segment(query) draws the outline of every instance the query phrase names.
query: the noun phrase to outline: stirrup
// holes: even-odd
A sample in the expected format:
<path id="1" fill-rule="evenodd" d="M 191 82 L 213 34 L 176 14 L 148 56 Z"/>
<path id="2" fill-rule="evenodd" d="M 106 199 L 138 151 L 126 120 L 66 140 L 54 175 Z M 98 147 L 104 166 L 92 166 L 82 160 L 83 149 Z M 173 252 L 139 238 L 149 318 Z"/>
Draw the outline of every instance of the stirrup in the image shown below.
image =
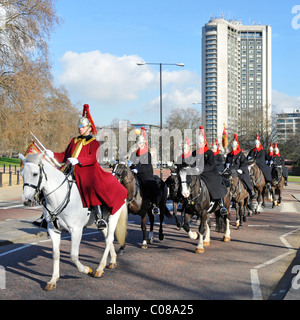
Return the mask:
<path id="1" fill-rule="evenodd" d="M 224 216 L 228 214 L 228 211 L 227 210 L 224 206 L 220 208 L 220 212 L 221 216 Z"/>
<path id="2" fill-rule="evenodd" d="M 107 228 L 107 222 L 103 219 L 98 219 L 95 223 L 99 231 L 100 230 L 105 230 L 103 229 Z"/>
<path id="3" fill-rule="evenodd" d="M 160 213 L 160 211 L 158 207 L 156 206 L 154 206 L 152 210 L 152 214 L 155 215 Z"/>

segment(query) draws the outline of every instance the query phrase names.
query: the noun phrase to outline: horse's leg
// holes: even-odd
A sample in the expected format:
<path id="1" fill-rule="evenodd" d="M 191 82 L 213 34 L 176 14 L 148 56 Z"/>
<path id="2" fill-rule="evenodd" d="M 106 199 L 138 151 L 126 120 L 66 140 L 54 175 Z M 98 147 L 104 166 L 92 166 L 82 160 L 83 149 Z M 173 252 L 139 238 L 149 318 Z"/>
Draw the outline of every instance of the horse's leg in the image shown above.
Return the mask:
<path id="1" fill-rule="evenodd" d="M 226 223 L 226 229 L 225 234 L 223 238 L 224 243 L 225 242 L 229 242 L 231 240 L 230 231 L 230 221 L 228 216 L 227 214 Z"/>
<path id="2" fill-rule="evenodd" d="M 238 208 L 239 222 L 240 222 L 238 228 L 237 226 L 237 230 L 242 229 L 243 229 L 242 222 L 243 221 L 242 216 L 242 209 L 243 205 L 240 201 L 238 204 Z"/>
<path id="3" fill-rule="evenodd" d="M 276 197 L 275 193 L 275 189 L 273 186 L 271 190 L 272 202 L 272 210 L 276 204 L 275 203 L 276 199 L 274 198 Z"/>
<path id="4" fill-rule="evenodd" d="M 262 207 L 265 208 L 265 199 L 266 187 L 263 187 L 262 192 Z"/>
<path id="5" fill-rule="evenodd" d="M 164 240 L 163 227 L 164 216 L 165 208 L 163 208 L 165 207 L 161 208 L 160 213 L 160 221 L 159 236 L 159 240 L 162 241 Z"/>
<path id="6" fill-rule="evenodd" d="M 151 213 L 153 212 L 149 212 L 151 211 L 150 209 L 148 214 L 150 225 L 150 230 L 148 236 L 147 243 L 152 244 L 154 240 L 154 231 L 153 233 L 154 227 L 154 222 L 155 216 Z"/>
<path id="7" fill-rule="evenodd" d="M 147 243 L 146 230 L 146 224 L 147 216 L 145 213 L 144 217 L 141 218 L 141 228 L 143 235 L 143 240 L 142 247 L 140 248 L 144 249 L 147 249 L 148 247 Z"/>
<path id="8" fill-rule="evenodd" d="M 210 245 L 210 230 L 209 225 L 207 219 L 206 222 L 206 226 L 205 237 L 203 242 L 203 246 L 205 247 L 209 247 Z"/>
<path id="9" fill-rule="evenodd" d="M 122 208 L 120 210 L 113 215 L 110 215 L 109 220 L 108 226 L 107 230 L 103 230 L 103 233 L 105 237 L 105 242 L 106 244 L 105 249 L 102 258 L 98 267 L 93 277 L 100 278 L 104 276 L 104 270 L 106 266 L 107 262 L 107 258 L 109 253 L 111 254 L 111 259 L 109 267 L 109 269 L 115 268 L 117 267 L 116 260 L 117 256 L 115 251 L 113 242 L 114 240 L 114 234 L 118 220 L 119 219 Z"/>
<path id="10" fill-rule="evenodd" d="M 204 253 L 205 249 L 204 248 L 204 244 L 203 237 L 205 233 L 207 227 L 208 228 L 209 228 L 207 222 L 205 215 L 207 214 L 203 213 L 202 215 L 201 222 L 199 226 L 199 239 L 197 247 L 195 252 L 196 254 L 200 254 Z"/>
<path id="11" fill-rule="evenodd" d="M 236 217 L 236 223 L 235 224 L 237 228 L 240 226 L 240 219 L 239 212 L 238 203 L 235 203 Z"/>
<path id="12" fill-rule="evenodd" d="M 177 202 L 173 202 L 173 215 L 175 219 L 177 227 L 178 228 L 179 228 L 180 230 L 181 226 L 180 222 L 177 216 L 178 203 Z"/>
<path id="13" fill-rule="evenodd" d="M 57 281 L 59 279 L 60 275 L 59 271 L 60 255 L 60 248 L 61 236 L 60 232 L 56 231 L 52 227 L 48 227 L 48 232 L 50 236 L 52 242 L 53 252 L 52 250 L 53 262 L 53 272 L 51 280 L 46 284 L 45 290 L 48 291 L 55 290 Z"/>
<path id="14" fill-rule="evenodd" d="M 276 205 L 281 206 L 282 195 L 281 191 L 282 193 L 282 190 L 279 185 L 278 190 L 278 204 Z"/>
<path id="15" fill-rule="evenodd" d="M 190 230 L 190 228 L 189 223 L 191 219 L 191 215 L 189 214 L 184 213 L 184 217 L 183 222 L 184 220 L 183 228 L 188 234 L 189 238 L 193 240 L 194 240 L 198 239 L 199 235 L 197 232 L 194 232 Z"/>
<path id="16" fill-rule="evenodd" d="M 90 274 L 93 272 L 91 268 L 87 266 L 82 265 L 80 261 L 79 260 L 79 248 L 82 237 L 82 229 L 78 228 L 79 229 L 73 229 L 71 233 L 71 251 L 70 255 L 71 259 L 74 263 L 80 272 L 86 274 Z"/>

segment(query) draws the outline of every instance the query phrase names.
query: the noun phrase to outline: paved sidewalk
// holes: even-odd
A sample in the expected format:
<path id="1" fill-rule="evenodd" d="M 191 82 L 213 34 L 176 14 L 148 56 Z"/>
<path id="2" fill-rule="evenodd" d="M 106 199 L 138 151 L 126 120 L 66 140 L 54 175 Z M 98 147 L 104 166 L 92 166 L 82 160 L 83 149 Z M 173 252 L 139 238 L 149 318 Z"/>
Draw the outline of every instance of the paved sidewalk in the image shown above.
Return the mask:
<path id="1" fill-rule="evenodd" d="M 37 242 L 42 238 L 47 238 L 48 236 L 47 231 L 33 225 L 32 222 L 40 218 L 42 211 L 42 207 L 29 208 L 27 207 L 25 211 L 22 202 L 22 185 L 15 185 L 13 186 L 0 188 L 0 246 L 11 244 L 16 244 Z M 300 274 L 298 274 L 295 289 L 292 286 L 283 300 L 300 300 L 300 289 L 297 288 L 300 284 Z M 300 268 L 300 248 L 296 256 L 286 273 L 290 273 L 293 267 Z M 10 206 L 8 205 L 14 205 L 14 210 L 5 211 L 6 213 L 1 208 Z M 298 185 L 299 189 L 298 195 L 300 200 L 300 185 Z"/>

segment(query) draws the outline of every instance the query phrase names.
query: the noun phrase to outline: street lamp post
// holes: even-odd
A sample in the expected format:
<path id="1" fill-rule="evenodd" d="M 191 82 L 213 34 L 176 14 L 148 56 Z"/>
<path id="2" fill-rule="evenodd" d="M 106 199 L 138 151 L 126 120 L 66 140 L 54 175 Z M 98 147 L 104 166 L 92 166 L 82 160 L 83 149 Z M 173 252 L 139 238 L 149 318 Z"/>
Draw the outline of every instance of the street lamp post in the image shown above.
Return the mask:
<path id="1" fill-rule="evenodd" d="M 159 65 L 160 67 L 160 134 L 161 138 L 160 149 L 160 177 L 162 180 L 163 176 L 162 159 L 162 118 L 162 65 L 173 65 L 181 67 L 184 67 L 184 63 L 152 63 L 142 62 L 138 62 L 137 64 L 138 66 L 149 65 Z"/>

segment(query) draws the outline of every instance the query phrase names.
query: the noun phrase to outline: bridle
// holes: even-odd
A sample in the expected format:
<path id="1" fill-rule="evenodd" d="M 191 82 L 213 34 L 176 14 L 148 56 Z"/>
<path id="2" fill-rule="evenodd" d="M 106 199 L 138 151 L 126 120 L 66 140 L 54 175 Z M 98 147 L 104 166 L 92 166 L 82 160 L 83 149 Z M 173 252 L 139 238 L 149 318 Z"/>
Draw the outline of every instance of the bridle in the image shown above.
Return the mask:
<path id="1" fill-rule="evenodd" d="M 36 185 L 31 184 L 27 183 L 24 183 L 23 186 L 23 191 L 25 187 L 29 187 L 35 189 L 34 200 L 38 202 L 39 202 L 41 192 L 40 188 L 42 183 L 43 175 L 44 175 L 46 180 L 48 180 L 47 177 L 47 175 L 44 170 L 44 165 L 41 163 L 39 163 L 39 177 L 38 184 Z"/>
<path id="2" fill-rule="evenodd" d="M 43 179 L 44 176 L 47 182 L 48 180 L 47 175 L 44 169 L 44 165 L 41 161 L 38 165 L 39 167 L 39 177 L 38 184 L 36 185 L 25 183 L 23 184 L 23 188 L 28 187 L 35 189 L 34 200 L 36 201 L 44 207 L 50 215 L 51 217 L 51 222 L 54 222 L 57 218 L 57 217 L 67 206 L 70 201 L 70 197 L 71 191 L 74 181 L 72 178 L 70 181 L 69 176 L 72 174 L 73 170 L 69 170 L 71 171 L 66 175 L 64 180 L 63 181 L 57 188 L 50 192 L 46 195 L 44 195 L 41 189 L 41 186 Z M 47 208 L 46 198 L 48 197 L 64 185 L 65 182 L 68 182 L 68 191 L 66 195 L 66 196 L 61 203 L 55 210 L 51 211 Z"/>
<path id="3" fill-rule="evenodd" d="M 187 184 L 190 195 L 187 201 L 189 205 L 193 205 L 195 204 L 195 200 L 201 195 L 202 189 L 202 180 L 200 176 L 198 175 L 197 175 L 195 180 L 195 184 L 194 182 L 193 186 L 191 181 L 182 181 L 179 183 L 183 184 Z M 199 180 L 199 188 L 198 192 L 195 197 L 191 198 L 192 192 L 196 185 L 198 180 Z M 181 180 L 180 173 L 179 175 L 179 179 Z"/>
<path id="4" fill-rule="evenodd" d="M 136 181 L 136 190 L 134 195 L 131 199 L 127 200 L 127 204 L 129 204 L 135 200 L 138 194 L 139 189 L 140 187 L 137 179 L 134 173 L 132 173 L 132 178 L 131 180 L 124 183 L 124 178 L 126 171 L 128 167 L 126 165 L 122 173 L 116 172 L 116 168 L 117 168 L 119 164 L 117 164 L 114 168 L 112 174 L 117 177 L 118 182 L 122 184 L 124 187 L 130 183 L 135 179 Z"/>

